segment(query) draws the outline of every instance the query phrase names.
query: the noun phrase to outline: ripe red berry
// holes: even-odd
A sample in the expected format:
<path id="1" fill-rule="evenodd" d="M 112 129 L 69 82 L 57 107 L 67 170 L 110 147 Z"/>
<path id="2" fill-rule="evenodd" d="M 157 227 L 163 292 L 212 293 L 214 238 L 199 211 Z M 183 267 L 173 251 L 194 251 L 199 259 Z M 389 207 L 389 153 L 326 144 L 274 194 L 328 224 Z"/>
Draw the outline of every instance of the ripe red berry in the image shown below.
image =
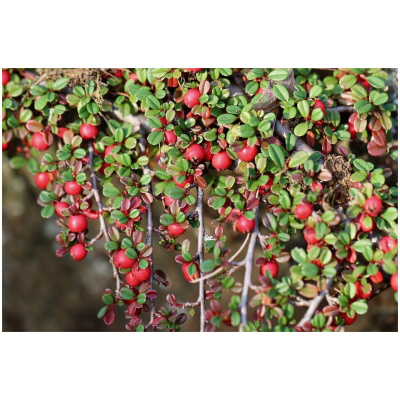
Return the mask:
<path id="1" fill-rule="evenodd" d="M 194 180 L 193 175 L 189 175 L 185 177 L 187 178 L 182 182 L 178 182 L 177 178 L 178 178 L 178 174 L 176 177 L 175 175 L 173 179 L 177 187 L 183 188 L 188 184 L 192 184 Z M 181 175 L 185 175 L 183 172 Z"/>
<path id="2" fill-rule="evenodd" d="M 49 175 L 47 173 L 43 173 L 42 172 L 35 174 L 34 180 L 36 185 L 41 189 L 46 189 L 50 181 Z"/>
<path id="3" fill-rule="evenodd" d="M 183 228 L 181 224 L 177 222 L 175 222 L 167 227 L 170 235 L 173 236 L 179 236 L 183 234 L 186 230 L 187 229 Z"/>
<path id="4" fill-rule="evenodd" d="M 200 271 L 199 266 L 197 263 L 191 262 L 187 262 L 182 265 L 182 271 L 184 276 L 187 281 L 191 281 L 199 278 L 200 276 Z M 196 270 L 195 271 L 195 272 L 190 275 L 188 271 L 191 265 L 194 265 Z"/>
<path id="5" fill-rule="evenodd" d="M 125 279 L 129 286 L 133 287 L 137 286 L 142 282 L 134 276 L 133 272 L 130 272 L 126 274 Z"/>
<path id="6" fill-rule="evenodd" d="M 79 215 L 73 215 L 69 217 L 68 222 L 68 227 L 71 232 L 78 233 L 84 232 L 87 229 L 88 225 L 87 217 L 81 214 L 77 214 Z"/>
<path id="7" fill-rule="evenodd" d="M 354 127 L 354 124 L 350 122 L 348 122 L 347 125 L 348 125 L 348 129 L 347 129 L 351 136 L 350 138 L 353 140 L 355 140 L 357 137 L 357 132 Z"/>
<path id="8" fill-rule="evenodd" d="M 391 276 L 390 283 L 393 290 L 397 292 L 398 290 L 398 272 L 395 273 Z"/>
<path id="9" fill-rule="evenodd" d="M 113 155 L 112 152 L 112 151 L 116 146 L 116 144 L 108 146 L 105 149 L 104 153 L 105 157 L 107 155 Z"/>
<path id="10" fill-rule="evenodd" d="M 344 319 L 345 325 L 352 325 L 354 323 L 357 318 L 357 314 L 355 314 L 352 318 L 347 315 L 347 313 L 339 313 L 339 317 Z"/>
<path id="11" fill-rule="evenodd" d="M 164 134 L 164 138 L 165 144 L 170 145 L 172 145 L 176 143 L 177 139 L 177 137 L 174 131 L 174 130 L 170 131 L 165 131 Z"/>
<path id="12" fill-rule="evenodd" d="M 80 127 L 80 135 L 83 139 L 88 140 L 93 140 L 97 137 L 99 132 L 97 127 L 91 124 L 87 124 L 83 123 Z"/>
<path id="13" fill-rule="evenodd" d="M 384 278 L 383 279 L 383 274 L 378 270 L 375 274 L 370 276 L 371 281 L 374 283 L 380 283 L 382 282 Z"/>
<path id="14" fill-rule="evenodd" d="M 189 71 L 194 72 L 198 72 L 203 70 L 203 68 L 185 68 Z"/>
<path id="15" fill-rule="evenodd" d="M 212 158 L 212 166 L 218 171 L 222 171 L 227 169 L 231 166 L 232 162 L 232 160 L 229 156 L 225 150 L 223 150 L 218 153 L 214 154 Z"/>
<path id="16" fill-rule="evenodd" d="M 60 217 L 64 217 L 61 213 L 62 210 L 67 209 L 69 208 L 69 204 L 65 202 L 56 202 L 55 205 L 55 210 L 56 214 Z"/>
<path id="17" fill-rule="evenodd" d="M 5 86 L 6 86 L 6 85 L 10 80 L 10 75 L 8 71 L 6 70 L 2 70 L 2 85 Z"/>
<path id="18" fill-rule="evenodd" d="M 255 219 L 251 220 L 248 219 L 243 215 L 239 217 L 236 222 L 236 228 L 239 232 L 244 233 L 248 233 L 254 230 L 255 226 Z"/>
<path id="19" fill-rule="evenodd" d="M 312 213 L 313 209 L 313 204 L 306 202 L 304 203 L 298 204 L 295 209 L 295 215 L 297 219 L 303 220 L 307 219 Z"/>
<path id="20" fill-rule="evenodd" d="M 320 182 L 314 181 L 313 182 L 311 186 L 311 190 L 314 192 L 321 191 L 323 190 L 323 186 Z"/>
<path id="21" fill-rule="evenodd" d="M 117 69 L 117 70 L 114 74 L 114 76 L 119 78 L 123 78 L 123 71 L 121 69 Z"/>
<path id="22" fill-rule="evenodd" d="M 314 108 L 320 108 L 322 111 L 324 115 L 325 113 L 325 107 L 322 101 L 318 100 L 315 100 Z"/>
<path id="23" fill-rule="evenodd" d="M 360 280 L 356 282 L 355 281 L 356 292 L 356 296 L 359 298 L 364 299 L 368 299 L 372 296 L 373 292 L 372 286 L 370 284 L 369 286 L 369 290 L 370 291 L 366 292 L 364 290 L 368 290 L 368 287 L 363 290 L 363 285 L 362 284 Z"/>
<path id="24" fill-rule="evenodd" d="M 201 162 L 204 158 L 204 151 L 202 147 L 198 144 L 192 144 L 186 149 L 185 154 L 185 158 L 190 161 L 193 162 Z"/>
<path id="25" fill-rule="evenodd" d="M 67 194 L 74 196 L 78 195 L 82 192 L 83 188 L 74 180 L 73 181 L 67 182 L 64 185 L 64 189 Z"/>
<path id="26" fill-rule="evenodd" d="M 306 227 L 303 232 L 304 237 L 307 243 L 311 244 L 315 244 L 319 242 L 319 240 L 316 236 L 316 233 L 314 228 L 312 227 Z"/>
<path id="27" fill-rule="evenodd" d="M 380 240 L 379 247 L 384 253 L 390 252 L 392 250 L 397 246 L 398 242 L 397 240 L 389 236 L 385 236 Z"/>
<path id="28" fill-rule="evenodd" d="M 369 91 L 370 87 L 370 83 L 365 79 L 364 79 L 359 76 L 357 76 L 357 82 L 362 85 L 363 85 L 366 90 Z"/>
<path id="29" fill-rule="evenodd" d="M 187 93 L 185 94 L 184 98 L 184 102 L 189 108 L 193 108 L 195 106 L 200 104 L 199 98 L 201 97 L 201 93 L 200 92 L 197 88 L 192 88 L 194 89 L 189 89 Z"/>
<path id="30" fill-rule="evenodd" d="M 147 281 L 150 279 L 151 275 L 151 269 L 152 268 L 148 267 L 144 269 L 140 269 L 140 268 L 136 271 L 132 271 L 132 276 L 138 280 L 140 282 Z"/>
<path id="31" fill-rule="evenodd" d="M 3 151 L 7 150 L 10 144 L 10 142 L 5 142 L 3 139 L 2 141 L 2 151 Z"/>
<path id="32" fill-rule="evenodd" d="M 247 141 L 244 141 L 244 147 L 240 150 L 237 153 L 239 158 L 243 161 L 248 162 L 253 161 L 258 153 L 258 149 L 256 145 L 255 145 L 251 147 L 247 145 Z"/>
<path id="33" fill-rule="evenodd" d="M 115 255 L 113 259 L 114 263 L 117 268 L 127 269 L 132 268 L 135 262 L 135 260 L 131 259 L 126 256 L 126 249 L 120 249 Z"/>
<path id="34" fill-rule="evenodd" d="M 213 157 L 213 153 L 211 151 L 211 142 L 207 141 L 203 141 L 202 143 L 202 147 L 204 151 L 204 161 L 208 161 L 207 162 L 211 161 Z"/>
<path id="35" fill-rule="evenodd" d="M 83 244 L 79 243 L 74 245 L 70 248 L 70 254 L 72 258 L 76 261 L 80 261 L 85 258 L 88 252 Z"/>
<path id="36" fill-rule="evenodd" d="M 381 199 L 378 196 L 374 195 L 365 200 L 364 207 L 366 213 L 372 217 L 375 217 L 379 215 L 382 209 L 382 203 Z"/>
<path id="37" fill-rule="evenodd" d="M 32 135 L 32 139 L 31 141 L 32 145 L 35 149 L 39 151 L 43 151 L 47 150 L 50 146 L 45 140 L 44 135 L 42 132 L 36 132 Z"/>
<path id="38" fill-rule="evenodd" d="M 275 278 L 279 273 L 279 267 L 276 261 L 269 261 L 260 266 L 260 275 L 265 276 L 266 276 L 266 272 L 269 271 L 271 272 L 273 278 Z"/>
<path id="39" fill-rule="evenodd" d="M 366 214 L 361 214 L 359 218 L 359 224 L 360 222 L 361 230 L 364 232 L 370 232 L 374 230 L 376 225 L 374 219 L 369 216 Z"/>

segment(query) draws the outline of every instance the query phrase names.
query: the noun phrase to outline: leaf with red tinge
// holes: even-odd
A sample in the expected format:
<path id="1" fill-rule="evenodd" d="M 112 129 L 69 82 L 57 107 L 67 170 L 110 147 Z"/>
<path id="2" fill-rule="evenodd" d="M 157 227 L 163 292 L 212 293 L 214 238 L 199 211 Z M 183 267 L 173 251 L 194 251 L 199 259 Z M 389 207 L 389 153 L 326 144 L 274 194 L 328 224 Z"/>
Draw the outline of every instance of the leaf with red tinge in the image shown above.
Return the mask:
<path id="1" fill-rule="evenodd" d="M 153 203 L 153 195 L 151 193 L 147 193 L 146 191 L 146 193 L 142 193 L 142 198 L 145 203 L 150 205 L 151 204 Z"/>
<path id="2" fill-rule="evenodd" d="M 368 152 L 369 154 L 376 157 L 381 156 L 385 154 L 387 149 L 386 146 L 380 146 L 373 140 L 372 140 L 367 144 Z"/>
<path id="3" fill-rule="evenodd" d="M 26 123 L 26 128 L 31 132 L 35 132 L 42 131 L 44 127 L 40 122 L 33 120 L 31 120 Z"/>
<path id="4" fill-rule="evenodd" d="M 377 144 L 378 146 L 382 147 L 386 146 L 387 142 L 387 140 L 385 132 L 383 129 L 380 129 L 380 130 L 372 132 L 373 139 Z"/>
<path id="5" fill-rule="evenodd" d="M 157 298 L 157 292 L 154 290 L 148 290 L 146 293 L 146 297 L 149 299 L 153 299 Z"/>
<path id="6" fill-rule="evenodd" d="M 332 144 L 324 137 L 322 146 L 322 150 L 324 154 L 330 154 L 332 150 Z"/>
<path id="7" fill-rule="evenodd" d="M 103 320 L 106 325 L 110 325 L 114 322 L 115 318 L 115 313 L 113 309 L 109 309 L 106 313 L 103 318 Z"/>
<path id="8" fill-rule="evenodd" d="M 180 325 L 184 323 L 187 319 L 187 315 L 184 313 L 180 313 L 176 318 L 175 323 L 176 325 Z"/>
<path id="9" fill-rule="evenodd" d="M 337 150 L 339 154 L 346 158 L 347 158 L 349 153 L 348 149 L 347 149 L 343 146 L 338 146 Z"/>
<path id="10" fill-rule="evenodd" d="M 333 315 L 331 316 L 337 315 L 337 314 L 339 311 L 339 307 L 337 306 L 325 306 L 322 311 L 325 316 L 327 317 Z"/>

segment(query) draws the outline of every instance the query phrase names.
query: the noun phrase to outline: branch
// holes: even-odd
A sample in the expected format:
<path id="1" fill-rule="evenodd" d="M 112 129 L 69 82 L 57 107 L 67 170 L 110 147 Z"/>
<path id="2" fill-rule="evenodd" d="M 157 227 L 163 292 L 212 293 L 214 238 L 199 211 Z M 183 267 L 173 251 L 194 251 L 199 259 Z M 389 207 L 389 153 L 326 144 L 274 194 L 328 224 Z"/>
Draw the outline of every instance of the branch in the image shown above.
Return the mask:
<path id="1" fill-rule="evenodd" d="M 353 106 L 339 106 L 335 107 L 330 107 L 326 108 L 326 111 L 333 112 L 331 111 L 336 111 L 340 113 L 347 113 L 345 112 L 351 113 L 355 112 L 355 110 Z"/>
<path id="2" fill-rule="evenodd" d="M 93 169 L 93 158 L 94 156 L 93 143 L 89 141 L 89 164 L 90 172 L 92 180 L 92 189 L 98 208 L 101 231 L 108 242 L 110 239 L 107 229 L 106 225 L 105 220 L 102 213 L 103 209 L 103 205 L 100 197 L 97 185 L 97 178 L 95 173 Z M 121 284 L 120 276 L 117 269 L 111 257 L 108 258 L 113 268 L 113 275 L 116 281 L 116 293 L 118 297 L 119 295 Z"/>
<path id="3" fill-rule="evenodd" d="M 199 224 L 198 237 L 198 241 L 197 254 L 200 265 L 204 260 L 204 228 L 203 205 L 203 198 L 204 194 L 203 189 L 197 186 L 197 206 L 196 210 L 198 217 Z M 199 291 L 200 313 L 200 332 L 204 332 L 205 324 L 205 309 L 204 284 L 204 280 L 200 280 L 199 285 Z M 201 276 L 203 274 L 200 272 Z"/>
<path id="4" fill-rule="evenodd" d="M 311 320 L 313 316 L 319 305 L 324 298 L 329 295 L 329 290 L 336 276 L 336 274 L 330 278 L 329 279 L 326 286 L 325 290 L 321 292 L 310 302 L 308 310 L 306 312 L 303 317 L 297 325 L 298 327 L 302 328 L 305 324 Z M 336 271 L 338 271 L 339 267 L 340 264 L 336 267 Z"/>
<path id="5" fill-rule="evenodd" d="M 242 297 L 240 305 L 241 313 L 241 323 L 240 330 L 243 331 L 243 326 L 247 324 L 247 303 L 249 288 L 251 284 L 251 275 L 252 271 L 254 254 L 255 250 L 256 243 L 259 231 L 258 226 L 259 205 L 255 210 L 255 218 L 256 224 L 253 232 L 250 237 L 250 241 L 247 253 L 245 259 L 245 274 L 243 286 Z"/>

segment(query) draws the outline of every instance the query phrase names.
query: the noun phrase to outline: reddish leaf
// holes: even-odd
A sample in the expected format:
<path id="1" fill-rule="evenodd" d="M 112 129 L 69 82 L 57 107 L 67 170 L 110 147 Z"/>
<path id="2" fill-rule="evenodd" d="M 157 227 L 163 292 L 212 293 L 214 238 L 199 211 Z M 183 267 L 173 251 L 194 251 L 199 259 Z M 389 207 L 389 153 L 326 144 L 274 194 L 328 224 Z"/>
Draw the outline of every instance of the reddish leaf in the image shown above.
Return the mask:
<path id="1" fill-rule="evenodd" d="M 40 122 L 33 120 L 31 120 L 26 123 L 26 128 L 31 132 L 35 132 L 42 131 L 44 127 Z"/>
<path id="2" fill-rule="evenodd" d="M 383 129 L 380 129 L 380 130 L 372 132 L 373 139 L 377 144 L 377 145 L 381 147 L 385 147 L 387 143 L 387 140 L 385 132 Z"/>
<path id="3" fill-rule="evenodd" d="M 103 320 L 106 325 L 110 325 L 114 322 L 115 318 L 115 313 L 113 309 L 109 309 L 105 314 L 103 318 Z"/>
<path id="4" fill-rule="evenodd" d="M 387 149 L 386 146 L 380 146 L 373 140 L 371 140 L 368 144 L 367 149 L 368 147 L 368 153 L 371 155 L 376 157 L 381 156 L 385 154 Z"/>

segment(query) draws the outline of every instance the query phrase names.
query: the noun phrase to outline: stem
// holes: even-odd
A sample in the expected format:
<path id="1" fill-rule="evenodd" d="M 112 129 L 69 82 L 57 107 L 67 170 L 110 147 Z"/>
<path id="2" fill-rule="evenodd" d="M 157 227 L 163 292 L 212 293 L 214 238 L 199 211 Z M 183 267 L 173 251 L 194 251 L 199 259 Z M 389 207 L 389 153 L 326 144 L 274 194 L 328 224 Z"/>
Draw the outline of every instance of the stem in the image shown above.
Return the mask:
<path id="1" fill-rule="evenodd" d="M 240 305 L 241 315 L 241 322 L 240 331 L 243 331 L 243 327 L 247 324 L 247 303 L 249 290 L 251 283 L 251 276 L 253 264 L 254 253 L 258 235 L 259 233 L 258 225 L 259 205 L 255 210 L 255 218 L 256 224 L 254 230 L 251 234 L 250 239 L 248 250 L 245 259 L 245 274 L 243 286 L 242 297 Z"/>
<path id="2" fill-rule="evenodd" d="M 204 227 L 203 204 L 203 198 L 204 194 L 203 189 L 197 187 L 197 206 L 196 210 L 198 215 L 199 226 L 198 235 L 198 239 L 197 254 L 200 265 L 204 260 Z M 204 280 L 202 279 L 199 283 L 199 291 L 200 313 L 200 332 L 204 332 L 205 324 L 205 308 L 204 285 Z M 203 272 L 200 272 L 201 277 Z"/>
<path id="3" fill-rule="evenodd" d="M 329 112 L 336 111 L 340 113 L 342 112 L 345 113 L 345 112 L 352 113 L 355 111 L 354 106 L 338 106 L 336 107 L 331 107 L 326 108 L 326 111 L 331 111 Z"/>
<path id="4" fill-rule="evenodd" d="M 103 205 L 100 196 L 97 185 L 97 178 L 95 173 L 93 169 L 93 158 L 94 156 L 93 143 L 89 141 L 89 167 L 92 180 L 92 190 L 98 207 L 100 224 L 101 230 L 103 234 L 107 241 L 110 241 L 110 236 L 109 236 L 105 220 L 102 214 L 103 209 Z M 117 269 L 111 257 L 108 258 L 113 268 L 113 275 L 116 281 L 116 293 L 118 297 L 119 295 L 121 284 L 120 277 Z"/>

